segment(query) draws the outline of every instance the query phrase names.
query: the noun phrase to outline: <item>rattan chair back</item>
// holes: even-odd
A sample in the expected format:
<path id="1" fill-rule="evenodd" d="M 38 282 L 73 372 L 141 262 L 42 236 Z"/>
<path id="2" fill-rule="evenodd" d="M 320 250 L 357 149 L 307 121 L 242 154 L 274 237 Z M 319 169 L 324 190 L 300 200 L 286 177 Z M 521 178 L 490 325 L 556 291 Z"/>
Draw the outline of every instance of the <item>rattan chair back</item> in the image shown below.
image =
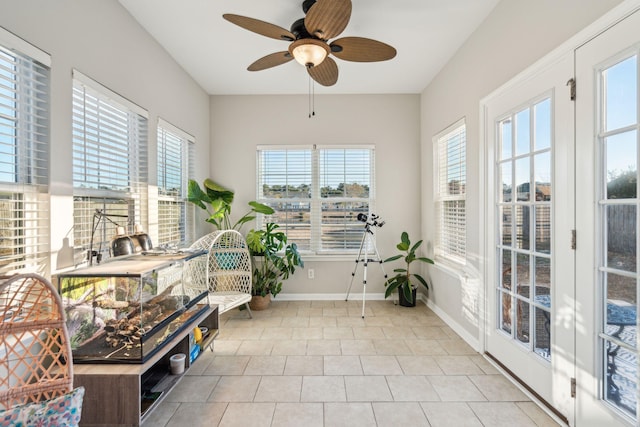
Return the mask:
<path id="1" fill-rule="evenodd" d="M 0 409 L 8 409 L 16 405 L 55 398 L 71 391 L 73 376 L 71 349 L 61 300 L 56 290 L 47 279 L 35 274 L 22 274 L 11 276 L 0 276 Z"/>

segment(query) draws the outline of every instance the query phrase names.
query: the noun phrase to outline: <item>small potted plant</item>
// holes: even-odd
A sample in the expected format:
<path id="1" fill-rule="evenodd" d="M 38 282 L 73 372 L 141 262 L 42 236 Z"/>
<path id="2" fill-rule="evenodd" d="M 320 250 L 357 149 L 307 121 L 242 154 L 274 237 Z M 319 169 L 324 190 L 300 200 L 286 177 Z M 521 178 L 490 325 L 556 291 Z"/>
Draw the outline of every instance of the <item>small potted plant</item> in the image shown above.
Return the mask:
<path id="1" fill-rule="evenodd" d="M 287 244 L 287 237 L 284 232 L 278 231 L 279 225 L 274 223 L 267 223 L 265 229 L 248 231 L 246 239 L 253 259 L 253 286 L 252 291 L 253 297 L 250 307 L 257 310 L 265 309 L 270 301 L 271 296 L 275 297 L 282 290 L 282 283 L 299 267 L 304 268 L 304 263 L 298 251 L 295 243 Z"/>
<path id="2" fill-rule="evenodd" d="M 411 264 L 416 261 L 434 264 L 434 261 L 429 258 L 416 256 L 416 252 L 422 243 L 422 239 L 412 246 L 407 232 L 402 232 L 401 237 L 401 241 L 396 246 L 401 253 L 384 260 L 385 263 L 394 261 L 403 258 L 406 264 L 406 268 L 398 268 L 394 269 L 395 275 L 387 280 L 386 284 L 385 298 L 389 297 L 393 291 L 398 290 L 399 298 L 399 305 L 407 307 L 414 307 L 416 303 L 417 286 L 416 282 L 422 284 L 427 290 L 429 287 L 427 281 L 420 275 L 416 273 L 411 273 Z"/>
<path id="3" fill-rule="evenodd" d="M 254 201 L 249 202 L 250 210 L 234 223 L 231 222 L 231 208 L 234 198 L 234 191 L 228 189 L 210 179 L 206 179 L 203 183 L 203 189 L 195 180 L 189 180 L 188 189 L 188 201 L 208 212 L 209 217 L 205 220 L 212 224 L 219 230 L 224 230 L 231 229 L 239 231 L 244 224 L 254 219 L 256 213 L 270 215 L 275 212 L 271 207 Z"/>

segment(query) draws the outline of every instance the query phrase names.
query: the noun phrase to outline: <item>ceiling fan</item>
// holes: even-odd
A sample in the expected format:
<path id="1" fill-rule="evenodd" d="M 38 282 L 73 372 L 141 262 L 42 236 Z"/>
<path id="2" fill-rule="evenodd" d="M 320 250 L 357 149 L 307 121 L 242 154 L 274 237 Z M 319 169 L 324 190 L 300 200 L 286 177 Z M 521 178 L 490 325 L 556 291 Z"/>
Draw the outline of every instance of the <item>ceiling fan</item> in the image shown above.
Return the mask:
<path id="1" fill-rule="evenodd" d="M 358 62 L 372 62 L 389 60 L 396 56 L 395 48 L 382 42 L 367 38 L 357 37 L 344 37 L 328 42 L 337 36 L 347 27 L 352 11 L 352 0 L 304 0 L 301 7 L 306 16 L 294 22 L 289 31 L 281 27 L 261 20 L 233 14 L 223 14 L 224 19 L 245 29 L 270 38 L 291 42 L 287 50 L 266 55 L 252 63 L 247 69 L 251 71 L 259 71 L 283 64 L 295 59 L 306 68 L 311 78 L 323 86 L 333 86 L 338 80 L 338 68 L 336 63 L 329 55 L 331 54 L 343 60 Z"/>

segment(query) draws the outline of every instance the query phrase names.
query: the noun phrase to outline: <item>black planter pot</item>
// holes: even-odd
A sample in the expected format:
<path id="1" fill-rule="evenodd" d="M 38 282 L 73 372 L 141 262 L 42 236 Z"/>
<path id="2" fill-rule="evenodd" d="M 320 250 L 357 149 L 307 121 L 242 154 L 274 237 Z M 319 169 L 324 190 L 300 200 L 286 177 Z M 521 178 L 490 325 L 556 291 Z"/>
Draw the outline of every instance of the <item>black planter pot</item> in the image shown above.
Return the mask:
<path id="1" fill-rule="evenodd" d="M 400 306 L 409 307 L 415 307 L 416 305 L 417 293 L 417 289 L 415 288 L 412 289 L 412 295 L 413 301 L 411 302 L 406 299 L 403 290 L 399 288 L 398 290 L 399 298 L 399 304 Z"/>

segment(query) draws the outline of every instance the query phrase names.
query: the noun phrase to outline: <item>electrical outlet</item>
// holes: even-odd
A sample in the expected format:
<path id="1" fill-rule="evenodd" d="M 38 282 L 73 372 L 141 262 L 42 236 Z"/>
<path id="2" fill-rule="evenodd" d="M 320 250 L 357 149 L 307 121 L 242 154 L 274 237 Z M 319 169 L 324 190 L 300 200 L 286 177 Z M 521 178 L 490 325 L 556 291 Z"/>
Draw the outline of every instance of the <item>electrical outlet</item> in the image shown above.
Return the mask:
<path id="1" fill-rule="evenodd" d="M 315 275 L 314 269 L 308 269 L 308 278 L 310 279 L 314 279 Z"/>

